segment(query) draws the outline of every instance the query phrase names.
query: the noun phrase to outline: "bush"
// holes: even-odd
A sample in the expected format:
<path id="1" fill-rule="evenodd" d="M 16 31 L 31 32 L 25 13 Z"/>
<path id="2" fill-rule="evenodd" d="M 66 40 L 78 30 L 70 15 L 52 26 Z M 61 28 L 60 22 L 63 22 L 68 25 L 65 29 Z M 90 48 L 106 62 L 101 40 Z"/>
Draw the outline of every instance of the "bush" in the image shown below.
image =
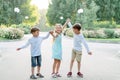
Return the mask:
<path id="1" fill-rule="evenodd" d="M 13 28 L 18 28 L 24 31 L 25 34 L 29 34 L 30 32 L 31 26 L 29 25 L 23 24 L 15 25 L 16 24 L 9 26 Z"/>
<path id="2" fill-rule="evenodd" d="M 66 32 L 66 35 L 70 37 L 73 37 L 73 33 L 72 29 L 68 29 Z"/>
<path id="3" fill-rule="evenodd" d="M 102 38 L 102 39 L 106 38 L 106 35 L 102 29 L 100 30 L 95 31 L 96 37 L 94 38 Z"/>
<path id="4" fill-rule="evenodd" d="M 82 31 L 83 35 L 87 38 L 99 38 L 103 39 L 112 38 L 120 38 L 120 30 L 116 29 L 118 30 L 114 29 L 101 29 L 99 30 L 86 30 Z M 68 28 L 66 31 L 66 35 L 72 37 L 73 37 L 73 33 L 71 29 L 69 30 Z"/>
<path id="5" fill-rule="evenodd" d="M 116 38 L 114 36 L 114 32 L 116 32 L 112 29 L 105 29 L 104 32 L 106 34 L 107 38 Z"/>
<path id="6" fill-rule="evenodd" d="M 115 31 L 114 34 L 115 39 L 116 38 L 120 38 L 120 31 Z"/>
<path id="7" fill-rule="evenodd" d="M 0 37 L 10 39 L 20 39 L 24 36 L 24 32 L 22 30 L 15 28 L 1 28 L 0 31 Z"/>
<path id="8" fill-rule="evenodd" d="M 116 28 L 117 27 L 116 22 L 112 21 L 112 25 L 110 21 L 95 21 L 94 23 L 94 27 L 97 28 Z"/>

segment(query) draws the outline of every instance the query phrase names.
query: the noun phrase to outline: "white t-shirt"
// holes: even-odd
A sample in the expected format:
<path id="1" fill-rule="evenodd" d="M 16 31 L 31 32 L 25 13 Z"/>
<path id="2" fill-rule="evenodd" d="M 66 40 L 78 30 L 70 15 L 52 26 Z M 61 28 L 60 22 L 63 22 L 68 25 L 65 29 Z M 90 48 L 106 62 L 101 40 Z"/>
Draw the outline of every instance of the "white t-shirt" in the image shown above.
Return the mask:
<path id="1" fill-rule="evenodd" d="M 84 38 L 83 34 L 74 34 L 74 44 L 73 49 L 74 49 L 78 51 L 82 51 L 82 42 L 85 47 L 88 53 L 89 52 L 90 52 L 88 45 L 86 42 L 85 38 Z"/>

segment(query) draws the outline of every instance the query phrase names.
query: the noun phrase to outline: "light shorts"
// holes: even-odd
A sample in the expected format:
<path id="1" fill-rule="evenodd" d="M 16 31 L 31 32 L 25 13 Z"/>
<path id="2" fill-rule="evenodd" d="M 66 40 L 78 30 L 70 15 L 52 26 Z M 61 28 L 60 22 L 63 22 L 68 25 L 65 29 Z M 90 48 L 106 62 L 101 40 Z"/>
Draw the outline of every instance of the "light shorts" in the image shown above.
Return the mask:
<path id="1" fill-rule="evenodd" d="M 82 52 L 83 51 L 78 51 L 74 49 L 72 51 L 72 60 L 75 60 L 75 57 L 77 61 L 80 62 L 81 62 Z"/>

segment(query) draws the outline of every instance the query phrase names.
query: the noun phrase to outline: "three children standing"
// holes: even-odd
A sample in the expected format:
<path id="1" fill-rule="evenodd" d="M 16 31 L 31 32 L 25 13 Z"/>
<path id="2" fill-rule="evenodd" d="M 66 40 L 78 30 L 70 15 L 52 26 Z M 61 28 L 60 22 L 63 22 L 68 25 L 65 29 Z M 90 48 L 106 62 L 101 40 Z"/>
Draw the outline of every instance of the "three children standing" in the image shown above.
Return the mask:
<path id="1" fill-rule="evenodd" d="M 54 59 L 53 66 L 52 77 L 54 78 L 61 77 L 60 73 L 59 75 L 59 70 L 62 58 L 62 32 L 65 27 L 70 21 L 71 20 L 67 20 L 65 24 L 62 26 L 61 24 L 57 24 L 55 25 L 55 29 L 54 31 L 50 31 L 45 37 L 40 37 L 39 34 L 40 30 L 37 28 L 33 28 L 32 27 L 31 32 L 33 36 L 33 37 L 29 39 L 27 43 L 23 46 L 17 49 L 18 50 L 20 50 L 27 47 L 27 46 L 31 45 L 31 72 L 32 73 L 30 77 L 32 79 L 37 79 L 37 77 L 44 78 L 44 76 L 40 73 L 41 61 L 42 60 L 41 55 L 41 45 L 42 41 L 48 38 L 50 34 L 53 36 L 52 54 L 52 58 Z M 80 71 L 81 63 L 82 50 L 82 46 L 81 43 L 83 43 L 89 55 L 92 55 L 92 53 L 91 53 L 87 44 L 84 37 L 80 31 L 81 29 L 81 25 L 77 23 L 74 26 L 73 24 L 74 39 L 74 43 L 72 52 L 72 56 L 70 66 L 70 70 L 67 75 L 69 77 L 73 76 L 72 75 L 72 69 L 74 61 L 76 58 L 78 65 L 78 71 L 77 75 L 80 77 L 83 77 L 83 75 Z M 36 77 L 34 71 L 36 66 L 37 66 L 37 72 Z"/>

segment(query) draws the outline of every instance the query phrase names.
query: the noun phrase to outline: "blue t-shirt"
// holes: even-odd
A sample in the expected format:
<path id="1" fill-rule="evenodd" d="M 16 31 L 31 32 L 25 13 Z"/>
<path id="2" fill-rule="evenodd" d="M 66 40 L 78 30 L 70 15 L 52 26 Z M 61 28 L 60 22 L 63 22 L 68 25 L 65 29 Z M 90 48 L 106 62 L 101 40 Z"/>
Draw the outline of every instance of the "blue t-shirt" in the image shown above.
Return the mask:
<path id="1" fill-rule="evenodd" d="M 28 47 L 30 44 L 31 46 L 30 51 L 31 49 L 31 55 L 32 57 L 41 55 L 41 44 L 43 40 L 48 38 L 50 34 L 49 33 L 44 37 L 39 37 L 41 36 L 35 37 L 30 38 L 24 46 L 20 47 L 22 49 Z"/>

